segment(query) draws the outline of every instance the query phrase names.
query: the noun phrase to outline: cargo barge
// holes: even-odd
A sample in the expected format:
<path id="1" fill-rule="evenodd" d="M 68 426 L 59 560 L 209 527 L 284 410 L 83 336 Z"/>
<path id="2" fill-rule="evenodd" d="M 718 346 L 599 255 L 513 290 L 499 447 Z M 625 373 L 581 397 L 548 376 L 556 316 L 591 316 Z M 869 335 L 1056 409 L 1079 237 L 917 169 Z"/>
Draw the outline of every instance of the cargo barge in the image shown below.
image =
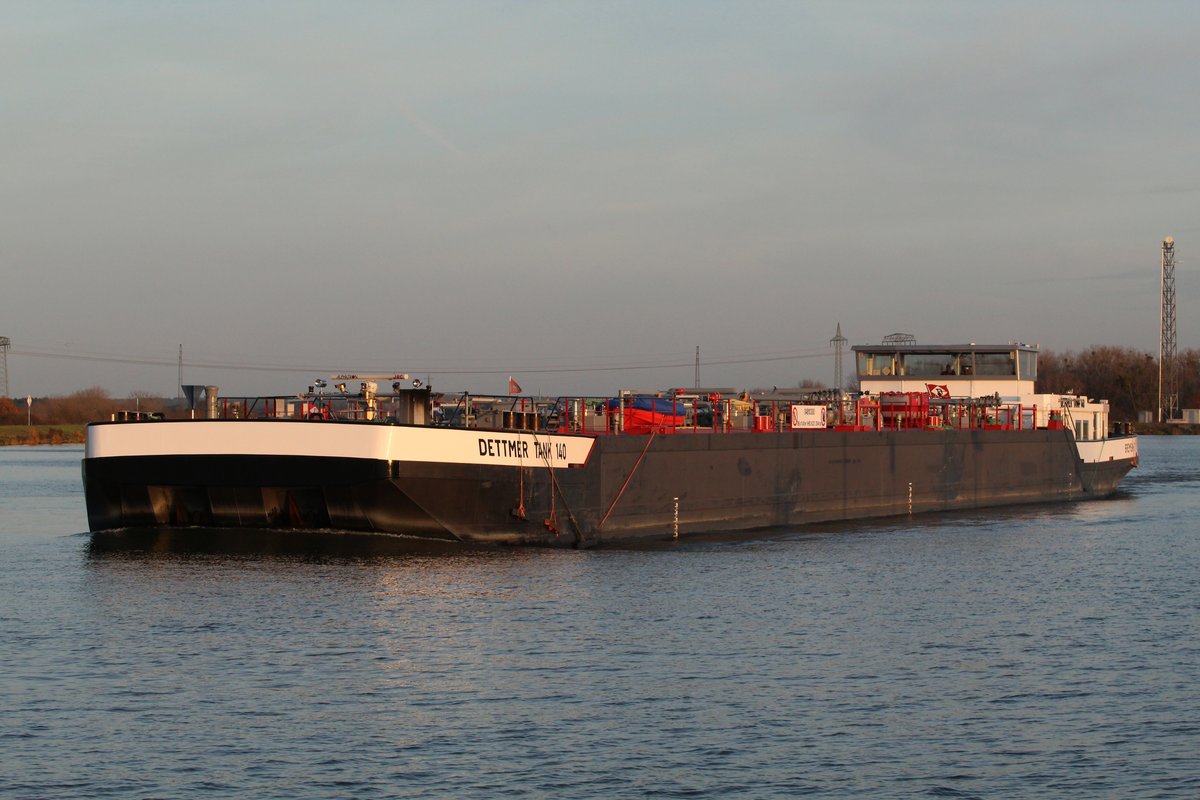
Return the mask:
<path id="1" fill-rule="evenodd" d="M 442 395 L 404 376 L 339 376 L 290 398 L 224 398 L 209 386 L 201 420 L 146 420 L 134 416 L 88 425 L 83 477 L 90 528 L 241 528 L 354 531 L 481 543 L 587 547 L 608 543 L 787 528 L 808 523 L 1107 497 L 1137 462 L 1139 444 L 1127 425 L 1109 423 L 1108 403 L 1070 394 L 1035 394 L 1037 348 L 1020 344 L 939 346 L 887 343 L 854 348 L 860 390 L 818 392 L 680 388 L 651 393 L 623 391 L 609 398 Z M 378 392 L 379 380 L 393 380 L 391 393 Z"/>

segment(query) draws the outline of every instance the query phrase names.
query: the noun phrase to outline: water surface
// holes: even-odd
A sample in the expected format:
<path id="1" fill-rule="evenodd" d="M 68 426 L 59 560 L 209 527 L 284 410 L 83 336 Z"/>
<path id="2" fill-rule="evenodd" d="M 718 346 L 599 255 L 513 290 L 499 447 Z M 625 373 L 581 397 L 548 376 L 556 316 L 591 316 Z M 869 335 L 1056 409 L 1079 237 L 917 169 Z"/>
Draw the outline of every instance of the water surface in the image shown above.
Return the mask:
<path id="1" fill-rule="evenodd" d="M 414 549 L 352 536 L 281 542 L 277 537 L 243 548 L 131 536 L 124 543 L 87 535 L 76 448 L 0 448 L 0 796 L 7 798 L 380 797 L 1195 797 L 1200 795 L 1200 652 L 1199 439 L 1143 438 L 1142 463 L 1111 501 L 815 527 L 749 541 L 596 551 Z"/>

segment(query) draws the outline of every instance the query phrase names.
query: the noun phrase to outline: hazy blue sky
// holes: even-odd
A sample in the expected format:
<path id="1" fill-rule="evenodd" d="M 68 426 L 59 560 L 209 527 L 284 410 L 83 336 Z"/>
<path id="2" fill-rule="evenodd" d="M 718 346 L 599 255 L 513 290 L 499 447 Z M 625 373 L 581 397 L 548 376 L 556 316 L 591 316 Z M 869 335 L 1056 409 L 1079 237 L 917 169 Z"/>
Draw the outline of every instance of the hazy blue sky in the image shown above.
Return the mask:
<path id="1" fill-rule="evenodd" d="M 1022 340 L 1060 351 L 1107 343 L 1158 351 L 1159 243 L 1167 233 L 1177 238 L 1179 347 L 1196 347 L 1200 237 L 1200 3 L 677 2 L 204 2 L 4 3 L 0 37 L 0 258 L 0 332 L 14 341 L 7 364 L 13 396 L 57 394 L 89 386 L 175 395 L 178 345 L 184 345 L 185 383 L 217 383 L 225 394 L 294 391 L 330 370 L 408 371 L 432 377 L 436 388 L 502 392 L 511 372 L 526 390 L 557 394 L 692 384 L 694 348 L 700 345 L 705 385 L 767 386 L 833 378 L 831 339 L 838 321 L 853 344 L 902 330 L 925 342 Z"/>

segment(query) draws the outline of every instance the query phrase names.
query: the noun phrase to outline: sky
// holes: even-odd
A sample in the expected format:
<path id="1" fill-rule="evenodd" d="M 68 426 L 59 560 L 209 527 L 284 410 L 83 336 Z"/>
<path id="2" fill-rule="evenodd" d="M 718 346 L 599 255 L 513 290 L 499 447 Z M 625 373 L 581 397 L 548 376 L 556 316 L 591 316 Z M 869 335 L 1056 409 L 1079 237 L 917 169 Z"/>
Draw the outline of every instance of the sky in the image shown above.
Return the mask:
<path id="1" fill-rule="evenodd" d="M 1024 341 L 1058 353 L 1109 344 L 1158 353 L 1162 237 L 1176 239 L 1178 347 L 1199 347 L 1200 279 L 1200 4 L 1181 2 L 753 2 L 263 2 L 4 2 L 0 40 L 0 335 L 12 339 L 6 367 L 12 397 L 64 394 L 96 385 L 114 394 L 178 395 L 180 350 L 184 383 L 218 385 L 223 395 L 300 392 L 317 377 L 338 373 L 408 373 L 446 391 L 504 392 L 512 375 L 529 394 L 599 394 L 694 385 L 698 347 L 701 385 L 752 388 L 834 381 L 836 326 L 853 345 L 903 331 L 926 343 Z"/>

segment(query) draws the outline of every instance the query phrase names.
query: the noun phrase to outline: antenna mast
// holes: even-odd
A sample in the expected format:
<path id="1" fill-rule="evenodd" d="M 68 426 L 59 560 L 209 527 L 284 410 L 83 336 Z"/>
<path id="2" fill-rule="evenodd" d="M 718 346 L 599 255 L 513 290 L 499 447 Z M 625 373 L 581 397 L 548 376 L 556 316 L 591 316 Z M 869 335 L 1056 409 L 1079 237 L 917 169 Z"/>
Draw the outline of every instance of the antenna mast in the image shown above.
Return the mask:
<path id="1" fill-rule="evenodd" d="M 1162 242 L 1162 280 L 1161 325 L 1159 357 L 1159 389 L 1158 422 L 1170 421 L 1178 418 L 1179 406 L 1176 351 L 1175 258 L 1173 236 L 1167 236 Z"/>

